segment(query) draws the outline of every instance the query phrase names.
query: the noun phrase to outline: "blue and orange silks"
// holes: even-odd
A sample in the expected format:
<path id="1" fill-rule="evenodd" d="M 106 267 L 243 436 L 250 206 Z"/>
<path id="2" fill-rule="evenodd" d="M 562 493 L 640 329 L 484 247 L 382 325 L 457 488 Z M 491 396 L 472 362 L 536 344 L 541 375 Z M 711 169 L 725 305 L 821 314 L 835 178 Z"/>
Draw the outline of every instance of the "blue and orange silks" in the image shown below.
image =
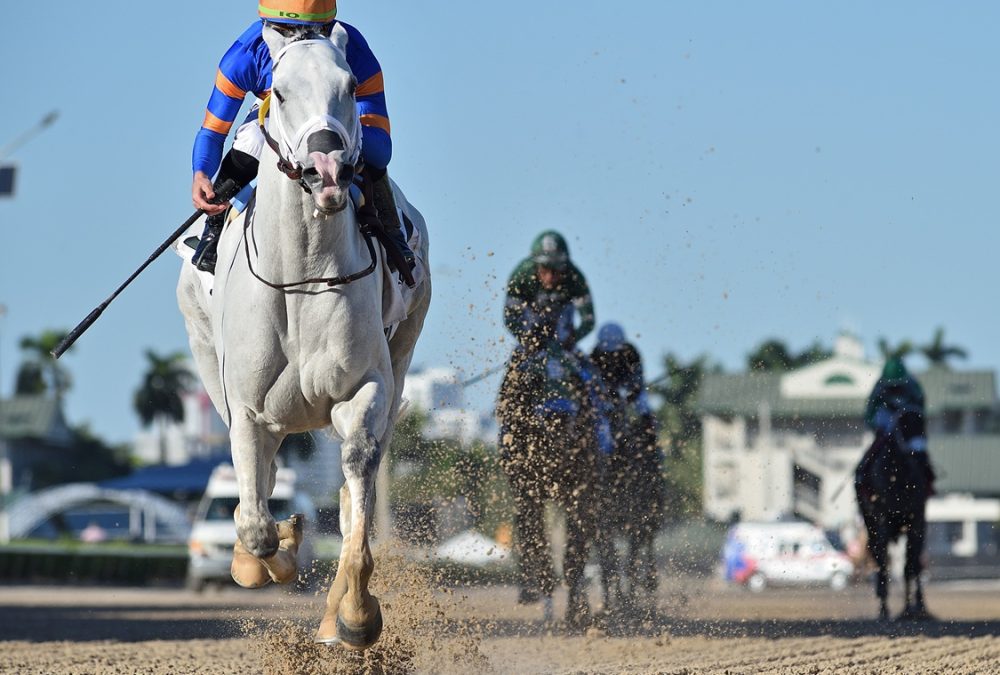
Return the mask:
<path id="1" fill-rule="evenodd" d="M 215 86 L 209 100 L 203 124 L 196 137 L 193 150 L 192 167 L 194 172 L 200 171 L 211 177 L 215 174 L 221 162 L 225 140 L 231 129 L 245 97 L 249 92 L 262 99 L 270 91 L 272 74 L 271 55 L 262 35 L 263 21 L 257 21 L 240 36 L 222 58 L 216 76 Z M 362 158 L 367 166 L 377 169 L 385 169 L 391 158 L 392 146 L 381 67 L 361 33 L 354 27 L 342 22 L 337 22 L 349 35 L 346 50 L 347 62 L 358 82 L 356 95 L 358 111 L 363 130 Z"/>

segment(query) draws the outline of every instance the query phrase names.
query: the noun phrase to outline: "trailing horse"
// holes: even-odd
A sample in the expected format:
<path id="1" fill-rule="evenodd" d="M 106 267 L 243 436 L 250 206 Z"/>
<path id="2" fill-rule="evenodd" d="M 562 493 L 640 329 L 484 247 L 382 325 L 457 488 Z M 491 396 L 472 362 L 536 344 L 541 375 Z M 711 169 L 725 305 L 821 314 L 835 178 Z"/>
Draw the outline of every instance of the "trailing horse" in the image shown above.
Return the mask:
<path id="1" fill-rule="evenodd" d="M 296 573 L 296 553 L 302 536 L 299 518 L 276 524 L 266 503 L 275 483 L 275 453 L 285 435 L 329 427 L 341 438 L 345 483 L 340 492 L 340 522 L 344 544 L 316 641 L 363 649 L 376 642 L 383 626 L 380 605 L 367 589 L 375 565 L 369 545 L 375 500 L 375 478 L 383 450 L 391 441 L 405 375 L 429 305 L 431 290 L 428 276 L 410 298 L 405 318 L 387 340 L 382 312 L 383 294 L 393 292 L 396 280 L 381 271 L 380 252 L 360 226 L 348 196 L 360 151 L 361 135 L 354 94 L 357 84 L 345 60 L 346 34 L 338 25 L 329 40 L 304 29 L 285 36 L 266 26 L 263 33 L 273 58 L 273 82 L 266 133 L 271 149 L 261 164 L 255 205 L 242 222 L 235 220 L 222 235 L 212 295 L 207 296 L 194 266 L 184 264 L 177 291 L 196 364 L 206 388 L 229 429 L 241 503 L 235 515 L 238 534 L 232 569 L 235 580 L 248 587 L 292 580 Z M 419 234 L 418 256 L 427 263 L 427 232 L 423 219 L 397 190 L 396 197 Z"/>
<path id="2" fill-rule="evenodd" d="M 662 457 L 656 442 L 656 427 L 650 413 L 642 411 L 638 401 L 628 401 L 612 395 L 611 426 L 614 438 L 614 453 L 603 458 L 600 485 L 602 507 L 596 541 L 606 610 L 617 611 L 624 618 L 649 613 L 658 584 L 655 560 L 654 539 L 662 524 L 665 488 L 661 469 Z M 624 536 L 626 543 L 625 559 L 620 561 L 616 547 L 617 536 Z"/>
<path id="3" fill-rule="evenodd" d="M 555 339 L 543 337 L 534 342 L 534 350 L 519 349 L 511 359 L 500 392 L 497 410 L 500 432 L 501 464 L 508 478 L 517 507 L 516 532 L 522 602 L 544 601 L 549 615 L 556 578 L 544 522 L 544 503 L 554 501 L 565 511 L 567 536 L 563 567 L 564 579 L 570 591 L 565 620 L 571 628 L 582 628 L 589 622 L 589 613 L 584 570 L 595 526 L 598 468 L 595 410 L 576 360 L 580 357 L 563 349 Z"/>
<path id="4" fill-rule="evenodd" d="M 924 619 L 930 617 L 925 606 L 921 579 L 922 559 L 926 533 L 925 507 L 931 492 L 932 475 L 928 462 L 926 449 L 912 450 L 916 443 L 924 444 L 924 418 L 920 412 L 907 411 L 902 413 L 889 431 L 879 432 L 857 467 L 855 477 L 857 499 L 867 532 L 867 548 L 877 567 L 875 585 L 880 604 L 879 616 L 882 620 L 889 618 L 888 601 L 889 567 L 888 546 L 906 532 L 905 607 L 899 619 Z"/>

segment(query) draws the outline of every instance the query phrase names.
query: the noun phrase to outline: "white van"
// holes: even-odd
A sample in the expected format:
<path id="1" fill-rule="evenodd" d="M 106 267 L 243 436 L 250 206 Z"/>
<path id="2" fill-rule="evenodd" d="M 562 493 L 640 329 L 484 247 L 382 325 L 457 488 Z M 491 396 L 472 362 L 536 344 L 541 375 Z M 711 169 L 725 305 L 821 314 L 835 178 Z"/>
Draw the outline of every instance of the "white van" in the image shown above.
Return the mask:
<path id="1" fill-rule="evenodd" d="M 782 522 L 778 523 L 740 523 L 730 528 L 722 552 L 722 570 L 724 579 L 730 582 L 744 584 L 754 592 L 759 592 L 771 585 L 828 585 L 837 591 L 846 587 L 854 571 L 854 566 L 847 555 L 835 549 L 821 529 L 807 522 Z"/>
<path id="2" fill-rule="evenodd" d="M 200 591 L 210 582 L 231 582 L 230 568 L 233 548 L 237 538 L 233 514 L 240 501 L 235 471 L 232 465 L 222 464 L 214 469 L 197 510 L 188 543 L 189 557 L 187 584 L 189 588 Z M 305 513 L 307 529 L 315 520 L 315 510 L 308 498 L 295 492 L 296 475 L 292 469 L 279 468 L 276 475 L 276 484 L 269 502 L 269 508 L 276 521 L 284 520 L 294 513 Z M 298 556 L 301 569 L 307 569 L 311 556 L 307 538 Z"/>

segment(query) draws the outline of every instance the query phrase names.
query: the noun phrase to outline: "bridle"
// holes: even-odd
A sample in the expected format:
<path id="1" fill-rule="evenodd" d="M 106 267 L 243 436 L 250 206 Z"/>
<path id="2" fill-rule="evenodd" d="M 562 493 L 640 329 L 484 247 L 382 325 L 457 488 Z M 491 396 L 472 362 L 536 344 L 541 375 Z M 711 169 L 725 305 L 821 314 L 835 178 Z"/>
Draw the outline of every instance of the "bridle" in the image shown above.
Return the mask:
<path id="1" fill-rule="evenodd" d="M 272 105 L 272 93 L 268 92 L 258 110 L 258 124 L 266 142 L 278 157 L 277 168 L 290 179 L 297 181 L 306 193 L 312 193 L 302 177 L 303 169 L 295 160 L 296 153 L 304 140 L 315 131 L 328 130 L 340 136 L 347 150 L 348 164 L 357 165 L 360 158 L 362 142 L 360 123 L 355 124 L 353 133 L 349 132 L 343 123 L 328 114 L 312 116 L 291 135 L 287 132 L 280 113 L 280 105 Z M 348 284 L 372 274 L 377 266 L 377 256 L 373 242 L 371 228 L 365 224 L 361 229 L 372 263 L 362 271 L 336 277 L 317 277 L 289 283 L 274 283 L 260 276 L 253 267 L 249 244 L 250 230 L 255 214 L 249 212 L 244 223 L 244 248 L 249 271 L 258 281 L 275 290 L 282 291 L 313 284 L 323 284 L 329 287 Z M 320 42 L 329 42 L 327 38 L 311 36 L 307 34 L 286 44 L 273 59 L 272 74 L 277 68 L 281 59 L 293 46 L 306 46 Z M 277 140 L 270 135 L 265 125 L 269 112 L 271 122 L 278 136 Z"/>
<path id="2" fill-rule="evenodd" d="M 318 131 L 327 130 L 337 134 L 342 140 L 347 151 L 346 163 L 356 165 L 360 158 L 362 143 L 360 123 L 353 124 L 353 132 L 349 132 L 341 121 L 327 114 L 310 117 L 291 136 L 284 124 L 279 105 L 272 105 L 273 92 L 268 92 L 258 110 L 258 125 L 268 145 L 278 157 L 278 167 L 289 179 L 296 180 L 307 193 L 312 192 L 302 180 L 302 167 L 295 159 L 296 154 L 304 140 L 311 134 Z M 307 35 L 290 42 L 281 49 L 272 61 L 272 78 L 285 54 L 294 47 L 323 43 L 329 44 L 329 39 L 320 37 L 311 37 Z M 270 112 L 272 124 L 278 136 L 277 140 L 269 133 L 265 123 Z"/>

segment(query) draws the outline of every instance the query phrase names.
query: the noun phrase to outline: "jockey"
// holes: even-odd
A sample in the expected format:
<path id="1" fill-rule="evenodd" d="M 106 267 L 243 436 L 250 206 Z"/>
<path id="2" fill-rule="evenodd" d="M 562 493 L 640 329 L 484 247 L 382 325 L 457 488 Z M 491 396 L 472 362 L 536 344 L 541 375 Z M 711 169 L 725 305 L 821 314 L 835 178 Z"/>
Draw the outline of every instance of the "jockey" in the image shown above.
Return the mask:
<path id="1" fill-rule="evenodd" d="M 622 402 L 635 405 L 639 414 L 644 416 L 653 414 L 646 393 L 641 359 L 636 347 L 627 341 L 622 327 L 615 323 L 606 323 L 598 330 L 598 342 L 590 356 L 592 362 L 598 370 L 606 389 L 613 398 Z"/>
<path id="2" fill-rule="evenodd" d="M 928 479 L 929 494 L 934 494 L 933 485 L 935 476 L 929 460 L 927 438 L 924 430 L 925 410 L 925 397 L 921 385 L 907 370 L 901 357 L 895 356 L 888 359 L 884 366 L 882 374 L 867 400 L 864 422 L 878 436 L 892 435 L 899 429 L 907 447 L 901 448 L 911 453 L 923 463 Z"/>
<path id="3" fill-rule="evenodd" d="M 908 372 L 901 357 L 896 356 L 888 359 L 884 366 L 883 371 L 868 399 L 865 411 L 865 425 L 877 433 L 888 433 L 892 431 L 899 416 L 904 412 L 915 412 L 924 415 L 925 403 L 924 393 L 918 381 Z M 924 439 L 919 450 L 926 451 L 926 439 Z"/>
<path id="4" fill-rule="evenodd" d="M 573 350 L 578 341 L 591 332 L 595 324 L 593 304 L 587 282 L 580 270 L 571 262 L 567 243 L 560 233 L 549 230 L 538 235 L 531 246 L 531 255 L 519 263 L 508 281 L 504 313 L 504 325 L 517 339 L 522 347 L 532 351 L 543 345 L 537 343 L 544 338 L 555 337 L 568 352 Z M 575 325 L 574 312 L 579 314 L 579 326 Z"/>
<path id="5" fill-rule="evenodd" d="M 223 145 L 247 93 L 262 99 L 270 92 L 272 63 L 269 49 L 263 38 L 265 24 L 282 33 L 305 26 L 328 38 L 336 24 L 348 34 L 346 53 L 347 62 L 358 82 L 356 97 L 363 137 L 361 158 L 373 187 L 375 207 L 386 231 L 400 249 L 412 270 L 414 256 L 401 229 L 386 169 L 391 157 L 392 147 L 381 67 L 361 33 L 352 26 L 336 20 L 336 0 L 260 0 L 258 10 L 261 19 L 253 23 L 233 44 L 222 58 L 202 126 L 194 141 L 192 198 L 195 207 L 208 213 L 205 229 L 192 261 L 199 269 L 214 273 L 217 246 L 228 204 L 210 204 L 218 186 L 230 178 L 242 188 L 256 177 L 265 141 L 254 111 L 238 129 L 231 151 L 223 159 Z"/>

